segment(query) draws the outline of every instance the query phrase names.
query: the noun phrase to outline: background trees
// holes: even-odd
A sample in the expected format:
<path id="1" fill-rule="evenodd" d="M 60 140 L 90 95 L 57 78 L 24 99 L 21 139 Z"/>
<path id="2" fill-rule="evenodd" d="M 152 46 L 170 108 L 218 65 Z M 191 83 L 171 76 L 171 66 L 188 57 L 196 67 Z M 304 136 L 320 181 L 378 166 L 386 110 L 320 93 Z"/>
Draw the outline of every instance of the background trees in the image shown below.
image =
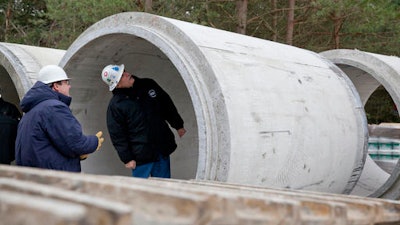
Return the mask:
<path id="1" fill-rule="evenodd" d="M 130 0 L 0 0 L 0 41 L 63 49 L 67 49 L 72 42 L 85 30 L 90 26 L 103 18 L 120 12 L 133 11 L 149 12 L 155 14 L 225 30 L 292 45 L 317 52 L 338 48 L 357 49 L 382 54 L 400 56 L 400 0 L 274 0 Z M 380 98 L 374 101 L 381 102 Z"/>
<path id="2" fill-rule="evenodd" d="M 317 52 L 335 48 L 355 48 L 366 51 L 389 55 L 400 55 L 400 0 L 279 0 L 145 0 L 0 0 L 0 41 L 4 41 L 17 43 L 56 48 L 67 48 L 83 31 L 96 22 L 106 17 L 120 12 L 131 11 L 145 11 L 159 15 L 226 30 L 273 41 L 290 44 Z"/>

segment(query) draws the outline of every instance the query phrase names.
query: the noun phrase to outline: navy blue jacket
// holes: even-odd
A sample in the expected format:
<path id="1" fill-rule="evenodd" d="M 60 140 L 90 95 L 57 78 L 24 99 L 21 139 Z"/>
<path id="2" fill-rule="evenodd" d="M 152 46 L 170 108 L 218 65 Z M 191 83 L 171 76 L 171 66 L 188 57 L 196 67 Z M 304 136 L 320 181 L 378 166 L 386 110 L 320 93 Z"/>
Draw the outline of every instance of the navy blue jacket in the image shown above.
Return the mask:
<path id="1" fill-rule="evenodd" d="M 81 125 L 73 115 L 69 107 L 72 98 L 54 91 L 47 85 L 39 81 L 25 94 L 20 104 L 22 110 L 24 114 L 18 126 L 15 151 L 17 165 L 50 169 L 77 172 L 81 172 L 80 155 L 92 153 L 96 150 L 98 143 L 98 138 L 94 135 L 84 136 L 82 130 Z"/>
<path id="2" fill-rule="evenodd" d="M 107 124 L 111 139 L 114 146 L 117 151 L 122 162 L 126 163 L 134 159 L 137 165 L 140 165 L 158 160 L 159 155 L 168 156 L 175 151 L 176 147 L 175 137 L 169 126 L 177 130 L 184 127 L 184 123 L 169 95 L 153 80 L 148 78 L 141 78 L 134 76 L 135 80 L 132 88 L 117 88 L 113 90 L 113 97 L 110 101 L 107 112 Z"/>

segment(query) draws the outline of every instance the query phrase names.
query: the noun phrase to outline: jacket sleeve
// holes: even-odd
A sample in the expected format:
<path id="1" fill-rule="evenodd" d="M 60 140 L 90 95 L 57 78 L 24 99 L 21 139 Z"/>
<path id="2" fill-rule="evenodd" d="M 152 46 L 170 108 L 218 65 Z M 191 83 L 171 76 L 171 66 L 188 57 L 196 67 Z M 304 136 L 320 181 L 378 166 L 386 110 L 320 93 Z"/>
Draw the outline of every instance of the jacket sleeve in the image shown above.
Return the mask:
<path id="1" fill-rule="evenodd" d="M 51 141 L 53 145 L 55 145 L 60 152 L 62 154 L 68 157 L 73 158 L 79 157 L 80 155 L 92 153 L 97 149 L 98 141 L 97 137 L 94 135 L 84 135 L 80 124 L 74 116 L 68 106 L 63 104 L 52 105 L 52 106 L 48 108 L 48 111 L 45 116 L 44 121 L 46 121 L 45 125 L 46 133 Z"/>
<path id="2" fill-rule="evenodd" d="M 160 102 L 162 109 L 164 118 L 171 126 L 172 127 L 177 130 L 184 127 L 184 122 L 177 110 L 177 109 L 172 100 L 166 91 L 164 91 L 154 80 L 154 84 L 156 87 L 160 96 Z"/>
<path id="3" fill-rule="evenodd" d="M 123 100 L 117 103 L 114 102 L 110 104 L 107 111 L 107 125 L 111 140 L 118 154 L 120 159 L 123 163 L 127 163 L 132 160 L 136 160 L 138 154 L 144 151 L 147 142 L 146 129 L 145 131 L 144 119 L 143 115 L 139 109 L 139 105 L 135 102 L 131 100 Z"/>

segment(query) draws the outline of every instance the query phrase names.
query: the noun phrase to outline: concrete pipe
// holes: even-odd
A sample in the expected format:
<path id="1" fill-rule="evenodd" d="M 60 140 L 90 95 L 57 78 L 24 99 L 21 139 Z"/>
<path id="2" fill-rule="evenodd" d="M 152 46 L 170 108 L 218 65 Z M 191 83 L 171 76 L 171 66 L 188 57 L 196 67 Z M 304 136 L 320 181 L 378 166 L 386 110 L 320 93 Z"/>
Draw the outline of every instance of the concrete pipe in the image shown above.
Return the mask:
<path id="1" fill-rule="evenodd" d="M 6 43 L 0 43 L 0 93 L 4 99 L 18 106 L 21 99 L 34 83 L 36 80 L 37 73 L 42 66 L 49 64 L 58 64 L 65 52 L 65 50 L 59 50 L 55 49 L 16 44 Z"/>
<path id="2" fill-rule="evenodd" d="M 273 187 L 279 187 L 337 193 L 350 193 L 358 179 L 365 160 L 368 131 L 365 114 L 357 92 L 347 76 L 333 64 L 318 54 L 290 46 L 145 13 L 128 12 L 110 16 L 96 23 L 79 36 L 67 51 L 60 64 L 73 79 L 71 93 L 73 97 L 72 108 L 86 131 L 94 133 L 98 130 L 106 131 L 105 114 L 111 94 L 99 76 L 104 66 L 111 63 L 124 64 L 128 70 L 141 77 L 152 77 L 170 94 L 183 118 L 188 132 L 186 136 L 178 140 L 179 147 L 172 156 L 172 178 L 210 180 Z M 130 175 L 119 160 L 106 132 L 104 147 L 83 163 L 83 172 L 92 173 Z"/>
<path id="3" fill-rule="evenodd" d="M 328 58 L 347 74 L 354 84 L 364 105 L 373 92 L 381 85 L 387 90 L 397 107 L 400 108 L 400 91 L 398 87 L 400 86 L 400 58 L 393 56 L 388 56 L 355 50 L 338 49 L 322 52 L 321 55 Z M 394 199 L 400 199 L 400 168 L 399 161 L 390 174 L 389 174 L 382 169 L 368 156 L 360 179 L 353 191 L 352 194 L 356 195 Z"/>

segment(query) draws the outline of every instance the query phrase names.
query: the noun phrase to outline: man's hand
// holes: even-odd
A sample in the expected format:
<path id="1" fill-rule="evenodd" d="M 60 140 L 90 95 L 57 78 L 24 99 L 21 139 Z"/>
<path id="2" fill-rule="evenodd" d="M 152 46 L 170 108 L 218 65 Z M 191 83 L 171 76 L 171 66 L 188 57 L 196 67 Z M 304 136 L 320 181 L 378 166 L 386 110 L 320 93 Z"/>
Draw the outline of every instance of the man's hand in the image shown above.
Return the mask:
<path id="1" fill-rule="evenodd" d="M 98 138 L 98 145 L 96 151 L 99 150 L 99 149 L 104 141 L 104 138 L 101 136 L 103 135 L 102 131 L 98 131 L 100 132 L 96 133 L 96 137 Z"/>
<path id="2" fill-rule="evenodd" d="M 179 136 L 180 137 L 184 136 L 184 135 L 186 132 L 185 128 L 181 128 L 177 130 L 177 132 Z"/>
<path id="3" fill-rule="evenodd" d="M 99 150 L 101 146 L 104 141 L 104 137 L 103 139 L 102 134 L 103 134 L 102 131 L 98 131 L 100 132 L 96 133 L 96 137 L 98 138 L 98 145 L 95 151 Z M 80 160 L 84 160 L 87 159 L 87 158 L 89 154 L 85 154 L 80 156 Z"/>
<path id="4" fill-rule="evenodd" d="M 129 169 L 135 169 L 136 167 L 136 161 L 135 160 L 131 160 L 131 161 L 125 164 L 125 167 Z"/>

